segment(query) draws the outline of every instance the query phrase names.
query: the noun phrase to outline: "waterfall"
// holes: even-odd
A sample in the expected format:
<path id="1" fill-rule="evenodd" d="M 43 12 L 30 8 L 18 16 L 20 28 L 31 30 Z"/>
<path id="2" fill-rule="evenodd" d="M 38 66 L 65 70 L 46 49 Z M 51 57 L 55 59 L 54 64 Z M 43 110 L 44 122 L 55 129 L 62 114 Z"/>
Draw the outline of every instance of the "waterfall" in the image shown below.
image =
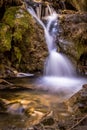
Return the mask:
<path id="1" fill-rule="evenodd" d="M 44 73 L 45 75 L 54 76 L 71 76 L 75 74 L 75 72 L 74 68 L 71 63 L 66 56 L 63 55 L 57 52 L 57 49 L 55 41 L 55 37 L 58 31 L 58 22 L 57 18 L 58 16 L 55 11 L 52 10 L 51 12 L 51 8 L 48 6 L 47 6 L 49 10 L 50 14 L 51 15 L 47 17 L 47 25 L 45 26 L 44 24 L 38 17 L 32 8 L 29 8 L 27 9 L 30 14 L 36 19 L 43 28 L 44 29 L 45 37 L 49 53 L 49 55 L 46 60 L 44 68 Z"/>
<path id="2" fill-rule="evenodd" d="M 75 71 L 70 61 L 63 55 L 59 53 L 58 53 L 54 50 L 52 51 L 51 52 L 47 59 L 45 67 L 45 75 L 54 76 L 66 76 L 71 77 L 69 76 L 74 76 L 75 72 Z"/>
<path id="3" fill-rule="evenodd" d="M 62 91 L 70 94 L 71 95 L 76 92 L 80 90 L 82 88 L 82 84 L 87 82 L 86 81 L 85 79 L 77 79 L 75 76 L 76 73 L 74 68 L 70 61 L 66 56 L 62 54 L 57 52 L 57 48 L 55 40 L 55 38 L 59 30 L 58 25 L 58 18 L 57 20 L 58 15 L 55 11 L 51 10 L 52 9 L 48 6 L 47 6 L 49 10 L 50 14 L 51 15 L 46 17 L 47 21 L 47 23 L 46 25 L 39 19 L 37 15 L 31 7 L 27 8 L 28 12 L 33 16 L 42 27 L 44 30 L 44 31 L 46 42 L 48 49 L 49 55 L 46 59 L 44 67 L 44 76 L 38 81 L 40 85 L 39 88 L 39 89 L 48 90 L 54 92 Z"/>

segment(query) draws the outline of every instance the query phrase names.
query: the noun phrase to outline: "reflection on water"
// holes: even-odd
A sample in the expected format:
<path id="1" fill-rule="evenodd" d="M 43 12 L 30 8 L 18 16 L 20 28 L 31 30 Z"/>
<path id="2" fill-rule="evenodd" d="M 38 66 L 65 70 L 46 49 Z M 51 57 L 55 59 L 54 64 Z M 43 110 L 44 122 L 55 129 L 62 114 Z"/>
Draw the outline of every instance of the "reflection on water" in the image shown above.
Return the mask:
<path id="1" fill-rule="evenodd" d="M 63 95 L 63 93 L 57 93 L 55 94 L 51 92 L 50 94 L 48 91 L 42 90 L 37 89 L 37 86 L 35 84 L 37 78 L 35 76 L 34 78 L 30 77 L 31 78 L 18 78 L 7 80 L 15 84 L 16 85 L 23 86 L 26 88 L 23 90 L 19 90 L 15 89 L 11 90 L 4 90 L 0 91 L 0 123 L 0 127 L 6 127 L 6 128 L 11 126 L 17 127 L 21 127 L 21 128 L 25 127 L 29 127 L 31 125 L 36 124 L 48 113 L 52 111 L 65 111 L 64 105 L 63 107 L 62 105 L 60 109 L 60 104 L 66 99 L 66 95 Z M 27 88 L 33 88 L 31 89 L 25 89 Z"/>
<path id="2" fill-rule="evenodd" d="M 16 127 L 23 127 L 38 123 L 39 119 L 41 119 L 43 116 L 51 111 L 53 107 L 55 108 L 57 107 L 57 103 L 60 102 L 59 97 L 58 99 L 57 95 L 51 95 L 47 93 L 43 92 L 31 91 L 16 91 L 12 92 L 8 91 L 6 92 L 2 91 L 4 92 L 0 92 L 0 98 L 4 99 L 3 102 L 4 100 L 7 109 L 5 112 L 1 113 L 0 114 L 0 126 L 4 126 L 5 123 L 8 126 L 16 125 Z M 8 112 L 7 114 L 6 111 Z M 8 114 L 9 113 L 11 114 Z"/>

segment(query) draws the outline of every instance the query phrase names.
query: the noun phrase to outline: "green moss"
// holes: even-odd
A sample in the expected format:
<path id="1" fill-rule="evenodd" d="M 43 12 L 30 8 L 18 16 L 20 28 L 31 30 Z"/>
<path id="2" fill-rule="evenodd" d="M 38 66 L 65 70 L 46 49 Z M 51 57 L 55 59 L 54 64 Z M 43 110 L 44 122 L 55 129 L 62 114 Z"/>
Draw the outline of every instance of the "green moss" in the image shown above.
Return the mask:
<path id="1" fill-rule="evenodd" d="M 9 51 L 11 48 L 11 39 L 12 39 L 11 35 L 11 31 L 8 25 L 2 24 L 0 24 L 0 50 L 1 52 L 5 51 Z"/>
<path id="2" fill-rule="evenodd" d="M 13 35 L 15 43 L 16 41 L 20 41 L 21 43 L 22 39 L 22 31 L 21 33 L 22 30 L 18 28 L 17 28 Z"/>
<path id="3" fill-rule="evenodd" d="M 18 63 L 20 63 L 22 55 L 21 56 L 21 52 L 19 48 L 18 47 L 14 47 L 14 51 L 17 59 L 18 61 Z"/>
<path id="4" fill-rule="evenodd" d="M 37 57 L 38 56 L 34 56 L 35 51 L 36 51 L 35 49 L 37 45 L 33 45 L 40 39 L 37 37 L 39 37 L 37 33 L 36 35 L 36 31 L 38 27 L 36 26 L 34 21 L 31 15 L 25 10 L 20 7 L 17 7 L 13 6 L 15 7 L 10 7 L 6 9 L 6 11 L 2 20 L 3 23 L 0 24 L 0 51 L 3 50 L 3 52 L 8 51 L 10 52 L 8 53 L 3 53 L 9 55 L 6 55 L 6 60 L 8 59 L 11 63 L 16 69 L 20 69 L 24 71 L 25 70 L 32 70 L 30 71 L 37 69 L 35 60 Z M 37 41 L 36 42 L 32 42 L 35 41 Z"/>
<path id="5" fill-rule="evenodd" d="M 20 43 L 23 39 L 24 35 L 27 35 L 28 32 L 28 36 L 32 37 L 30 36 L 33 34 L 34 30 L 34 29 L 31 23 L 32 23 L 31 18 L 31 17 L 27 12 L 22 10 L 23 11 L 21 15 L 21 13 L 19 9 L 16 13 L 16 15 L 19 15 L 19 18 L 16 18 L 14 24 L 14 26 L 15 30 L 13 34 L 14 40 L 15 41 L 19 41 Z"/>
<path id="6" fill-rule="evenodd" d="M 29 34 L 30 36 L 33 35 L 34 29 L 34 27 L 32 25 L 32 18 L 29 14 L 29 13 L 23 10 L 18 7 L 9 7 L 11 8 L 7 8 L 3 18 L 3 23 L 7 25 L 9 25 L 10 28 L 14 28 L 13 37 L 14 41 L 20 41 L 18 42 L 22 41 L 23 35 L 25 35 L 26 31 L 29 30 Z"/>
<path id="7" fill-rule="evenodd" d="M 31 38 L 34 32 L 33 21 L 32 23 L 32 18 L 29 14 L 29 13 L 24 10 L 23 10 L 18 7 L 9 7 L 11 8 L 7 8 L 5 14 L 3 18 L 4 27 L 1 27 L 0 36 L 3 39 L 1 40 L 0 38 L 1 43 L 3 43 L 3 47 L 9 48 L 7 49 L 10 50 L 11 46 L 11 41 L 13 37 L 13 41 L 16 43 L 20 43 L 20 49 L 22 44 L 23 44 L 22 48 L 24 45 L 25 44 L 30 44 L 32 39 L 33 38 Z M 16 45 L 17 47 L 17 44 Z M 18 46 L 19 48 L 19 45 Z"/>
<path id="8" fill-rule="evenodd" d="M 18 10 L 18 7 L 11 7 L 6 9 L 3 19 L 3 22 L 11 27 L 14 27 L 14 23 L 16 11 Z"/>

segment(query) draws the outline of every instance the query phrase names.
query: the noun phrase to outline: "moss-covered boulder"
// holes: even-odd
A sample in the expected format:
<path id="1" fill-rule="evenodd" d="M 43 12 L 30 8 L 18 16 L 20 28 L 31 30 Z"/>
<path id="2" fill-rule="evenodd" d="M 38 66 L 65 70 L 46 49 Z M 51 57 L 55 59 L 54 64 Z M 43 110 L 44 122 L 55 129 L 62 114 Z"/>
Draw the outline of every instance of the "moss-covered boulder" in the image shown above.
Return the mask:
<path id="1" fill-rule="evenodd" d="M 43 31 L 40 27 L 32 17 L 24 8 L 20 7 L 8 7 L 5 12 L 2 20 L 0 23 L 0 52 L 2 57 L 0 57 L 1 59 L 1 64 L 12 67 L 16 69 L 24 72 L 29 71 L 31 72 L 42 71 L 43 67 L 43 62 L 46 55 L 46 45 L 44 42 L 44 36 Z"/>
<path id="2" fill-rule="evenodd" d="M 11 48 L 11 40 L 12 38 L 11 33 L 12 33 L 9 26 L 1 23 L 0 28 L 0 52 L 9 51 Z"/>

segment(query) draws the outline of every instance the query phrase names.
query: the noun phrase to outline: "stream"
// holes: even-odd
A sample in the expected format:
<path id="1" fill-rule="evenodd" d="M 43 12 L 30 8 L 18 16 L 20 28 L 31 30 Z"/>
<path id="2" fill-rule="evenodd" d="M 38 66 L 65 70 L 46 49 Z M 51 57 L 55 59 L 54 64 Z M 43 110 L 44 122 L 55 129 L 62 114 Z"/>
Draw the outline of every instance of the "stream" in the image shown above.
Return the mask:
<path id="1" fill-rule="evenodd" d="M 44 67 L 44 76 L 40 77 L 35 76 L 25 77 L 19 77 L 7 79 L 5 80 L 13 84 L 12 86 L 8 85 L 7 89 L 0 90 L 0 130 L 12 130 L 16 128 L 20 128 L 25 130 L 25 128 L 29 128 L 29 129 L 30 130 L 34 130 L 29 127 L 31 127 L 42 122 L 45 118 L 50 117 L 48 121 L 44 123 L 49 125 L 51 125 L 55 124 L 53 118 L 55 118 L 57 122 L 60 118 L 66 118 L 71 115 L 69 115 L 68 104 L 65 103 L 68 99 L 80 90 L 82 89 L 83 84 L 87 84 L 87 79 L 82 78 L 77 76 L 76 71 L 71 62 L 66 56 L 59 52 L 57 52 L 56 39 L 57 34 L 60 28 L 57 26 L 59 25 L 58 18 L 58 14 L 54 11 L 55 12 L 51 11 L 53 13 L 48 16 L 47 17 L 47 25 L 44 24 L 35 12 L 32 7 L 27 7 L 27 10 L 32 16 L 42 27 L 44 31 L 46 41 L 48 49 L 49 54 L 47 58 L 46 59 Z M 51 9 L 49 6 L 47 8 Z"/>
<path id="2" fill-rule="evenodd" d="M 0 102 L 1 100 L 0 109 L 0 128 L 6 128 L 4 129 L 11 128 L 27 128 L 33 125 L 38 124 L 41 120 L 43 118 L 48 115 L 50 114 L 48 113 L 52 113 L 54 112 L 57 117 L 57 113 L 61 113 L 61 115 L 65 113 L 67 108 L 65 104 L 62 102 L 66 100 L 66 95 L 63 95 L 63 93 L 59 94 L 57 94 L 51 93 L 46 91 L 38 90 L 34 83 L 36 81 L 36 77 L 28 77 L 24 78 L 17 78 L 9 79 L 7 80 L 14 84 L 16 85 L 14 86 L 20 86 L 20 88 L 18 90 L 17 88 L 13 89 L 9 90 L 11 89 L 1 90 L 0 93 Z"/>

